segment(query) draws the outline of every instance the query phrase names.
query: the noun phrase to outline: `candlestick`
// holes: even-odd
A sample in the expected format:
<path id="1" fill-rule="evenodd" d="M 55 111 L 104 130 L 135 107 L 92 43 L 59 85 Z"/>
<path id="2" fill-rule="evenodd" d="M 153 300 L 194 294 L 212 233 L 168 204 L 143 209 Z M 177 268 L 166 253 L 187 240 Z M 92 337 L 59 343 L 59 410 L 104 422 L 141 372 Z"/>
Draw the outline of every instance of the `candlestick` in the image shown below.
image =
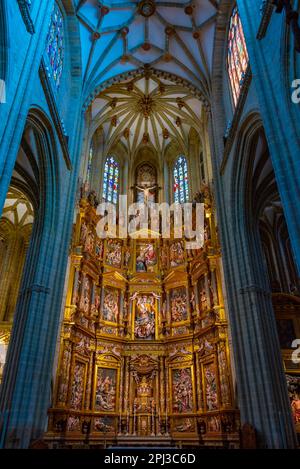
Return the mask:
<path id="1" fill-rule="evenodd" d="M 161 419 L 160 408 L 160 404 L 158 404 L 158 434 L 160 437 L 161 433 Z"/>
<path id="2" fill-rule="evenodd" d="M 153 400 L 152 402 L 152 436 L 155 436 L 155 427 L 154 412 L 154 406 L 155 404 Z"/>
<path id="3" fill-rule="evenodd" d="M 166 422 L 165 427 L 166 435 L 169 435 L 168 426 L 168 411 L 169 403 L 169 399 L 167 399 L 166 405 L 167 403 L 166 412 Z"/>
<path id="4" fill-rule="evenodd" d="M 120 410 L 119 421 L 119 435 L 123 434 L 122 433 L 122 413 Z"/>
<path id="5" fill-rule="evenodd" d="M 127 408 L 127 436 L 129 433 L 129 411 Z"/>
<path id="6" fill-rule="evenodd" d="M 133 420 L 133 435 L 136 435 L 136 403 L 134 403 L 133 413 L 134 411 Z"/>

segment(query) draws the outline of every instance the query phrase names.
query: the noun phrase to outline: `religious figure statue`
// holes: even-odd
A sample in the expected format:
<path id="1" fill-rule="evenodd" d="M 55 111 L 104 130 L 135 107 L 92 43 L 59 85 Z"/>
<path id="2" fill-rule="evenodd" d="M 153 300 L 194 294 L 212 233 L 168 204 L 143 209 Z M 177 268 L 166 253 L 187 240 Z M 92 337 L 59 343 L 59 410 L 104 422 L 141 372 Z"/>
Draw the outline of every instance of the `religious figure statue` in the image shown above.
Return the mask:
<path id="1" fill-rule="evenodd" d="M 84 246 L 84 251 L 85 251 L 91 254 L 93 250 L 94 246 L 94 234 L 90 231 L 89 231 L 86 237 L 86 238 Z"/>
<path id="2" fill-rule="evenodd" d="M 184 250 L 183 241 L 179 241 L 174 243 L 170 246 L 170 263 L 171 267 L 176 267 L 183 264 L 185 259 L 184 256 Z"/>
<path id="3" fill-rule="evenodd" d="M 203 288 L 200 293 L 201 312 L 204 312 L 207 308 L 207 303 L 206 292 L 204 288 Z"/>
<path id="4" fill-rule="evenodd" d="M 81 199 L 86 199 L 88 197 L 90 186 L 88 181 L 87 181 L 83 183 L 80 188 L 80 195 Z"/>
<path id="5" fill-rule="evenodd" d="M 152 386 L 150 382 L 149 383 L 146 376 L 143 376 L 141 381 L 137 387 L 137 396 L 145 397 L 146 396 L 151 396 L 152 394 Z"/>
<path id="6" fill-rule="evenodd" d="M 90 288 L 90 281 L 88 277 L 86 276 L 84 276 L 82 283 L 82 294 L 81 298 L 80 307 L 86 313 L 90 312 L 89 311 L 90 305 L 90 293 L 91 295 Z"/>
<path id="7" fill-rule="evenodd" d="M 88 227 L 85 221 L 84 221 L 81 227 L 81 236 L 80 234 L 81 241 L 84 245 L 87 237 L 88 231 Z"/>
<path id="8" fill-rule="evenodd" d="M 128 269 L 130 261 L 131 257 L 131 251 L 130 247 L 128 247 L 125 249 L 124 256 L 124 263 L 125 267 L 127 267 Z"/>
<path id="9" fill-rule="evenodd" d="M 300 425 L 300 378 L 297 376 L 292 376 L 288 375 L 286 376 L 287 380 L 287 384 L 291 405 L 292 414 L 293 416 L 294 422 L 297 427 Z"/>
<path id="10" fill-rule="evenodd" d="M 143 296 L 137 300 L 137 312 L 135 320 L 135 328 L 134 330 L 136 338 L 146 339 L 150 339 L 154 337 L 155 333 L 155 319 L 154 302 L 154 298 L 147 296 Z"/>
<path id="11" fill-rule="evenodd" d="M 103 256 L 104 245 L 102 240 L 98 240 L 95 247 L 95 252 L 97 260 L 100 261 L 102 260 Z"/>
<path id="12" fill-rule="evenodd" d="M 196 308 L 196 305 L 195 294 L 193 290 L 191 293 L 190 301 L 191 307 L 192 312 L 195 312 Z"/>
<path id="13" fill-rule="evenodd" d="M 98 200 L 96 192 L 93 189 L 88 195 L 88 200 L 91 206 L 96 209 L 97 208 L 99 204 L 99 200 Z"/>
<path id="14" fill-rule="evenodd" d="M 214 366 L 215 365 L 210 365 L 205 368 L 206 395 L 206 400 L 207 406 L 209 411 L 218 409 L 217 383 L 216 385 L 216 372 Z"/>
<path id="15" fill-rule="evenodd" d="M 293 397 L 291 404 L 293 417 L 294 419 L 295 424 L 298 425 L 300 424 L 300 399 L 298 395 L 296 393 Z"/>

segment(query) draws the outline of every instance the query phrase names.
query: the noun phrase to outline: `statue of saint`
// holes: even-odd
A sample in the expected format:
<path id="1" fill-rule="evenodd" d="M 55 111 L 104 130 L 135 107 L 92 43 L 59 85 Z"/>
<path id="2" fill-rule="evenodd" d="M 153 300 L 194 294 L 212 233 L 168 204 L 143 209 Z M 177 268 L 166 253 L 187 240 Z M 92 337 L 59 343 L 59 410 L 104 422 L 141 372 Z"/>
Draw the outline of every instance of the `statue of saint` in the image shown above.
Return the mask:
<path id="1" fill-rule="evenodd" d="M 147 380 L 146 376 L 143 376 L 137 388 L 137 395 L 140 396 L 151 396 L 152 394 L 152 387 L 150 383 Z"/>

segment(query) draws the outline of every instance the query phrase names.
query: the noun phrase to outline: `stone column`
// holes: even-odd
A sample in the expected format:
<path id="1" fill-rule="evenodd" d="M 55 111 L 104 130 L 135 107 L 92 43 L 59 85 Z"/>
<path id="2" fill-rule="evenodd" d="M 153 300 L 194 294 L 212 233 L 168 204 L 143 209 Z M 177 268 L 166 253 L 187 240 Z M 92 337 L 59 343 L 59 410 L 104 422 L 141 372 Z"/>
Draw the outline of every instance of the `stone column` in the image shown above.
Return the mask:
<path id="1" fill-rule="evenodd" d="M 292 102 L 292 81 L 299 76 L 299 54 L 294 53 L 294 40 L 290 40 L 288 49 L 285 33 L 285 13 L 279 14 L 273 13 L 271 20 L 264 38 L 259 41 L 256 37 L 261 19 L 260 12 L 260 2 L 256 2 L 253 6 L 253 0 L 237 0 L 238 6 L 243 26 L 255 88 L 259 103 L 259 107 L 268 143 L 270 154 L 283 207 L 290 237 L 299 273 L 300 269 L 300 215 L 299 192 L 300 182 L 299 159 L 300 148 L 299 105 Z M 298 70 L 294 69 L 293 63 L 298 63 Z M 292 36 L 291 28 L 289 29 Z"/>
<path id="2" fill-rule="evenodd" d="M 225 197 L 226 187 L 221 179 L 215 161 L 218 159 L 213 157 L 217 206 L 218 206 L 219 226 L 222 239 L 222 246 L 223 262 L 228 304 L 228 318 L 230 327 L 238 395 L 238 404 L 240 411 L 242 424 L 249 423 L 255 427 L 258 437 L 258 443 L 260 447 L 274 448 L 293 448 L 296 444 L 296 438 L 291 413 L 275 320 L 270 293 L 260 285 L 266 284 L 261 275 L 264 271 L 262 265 L 257 266 L 259 240 L 255 244 L 255 252 L 244 249 L 248 242 L 247 235 L 244 231 L 244 227 L 240 226 L 238 233 L 227 228 L 235 226 L 236 220 L 231 218 L 234 207 L 228 207 Z M 215 139 L 213 149 L 222 153 L 222 143 Z M 215 132 L 219 131 L 213 127 Z"/>
<path id="3" fill-rule="evenodd" d="M 43 148 L 44 153 L 40 155 L 44 172 L 40 175 L 43 182 L 40 193 L 41 201 L 40 210 L 36 214 L 32 238 L 27 256 L 16 310 L 12 336 L 7 357 L 7 365 L 0 391 L 0 447 L 11 448 L 27 448 L 32 440 L 39 439 L 44 435 L 47 419 L 47 411 L 51 404 L 51 391 L 52 369 L 61 317 L 61 307 L 68 256 L 69 243 L 71 235 L 79 163 L 80 145 L 76 148 L 70 147 L 74 160 L 73 172 L 69 172 L 61 155 L 54 150 L 50 152 Z M 82 121 L 75 123 L 76 137 L 81 141 L 83 128 Z"/>

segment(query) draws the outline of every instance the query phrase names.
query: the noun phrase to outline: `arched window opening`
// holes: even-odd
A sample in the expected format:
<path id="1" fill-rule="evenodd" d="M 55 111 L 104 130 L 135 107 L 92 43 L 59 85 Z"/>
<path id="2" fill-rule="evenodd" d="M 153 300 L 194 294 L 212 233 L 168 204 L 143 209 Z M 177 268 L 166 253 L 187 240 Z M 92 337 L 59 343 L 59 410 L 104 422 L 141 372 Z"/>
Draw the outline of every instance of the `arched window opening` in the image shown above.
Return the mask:
<path id="1" fill-rule="evenodd" d="M 237 6 L 235 6 L 231 16 L 228 37 L 227 63 L 227 67 L 231 88 L 234 103 L 236 107 L 238 102 L 248 66 L 249 60 L 245 39 L 240 17 L 239 15 Z"/>
<path id="2" fill-rule="evenodd" d="M 189 198 L 189 189 L 188 172 L 187 159 L 183 156 L 179 156 L 176 162 L 173 173 L 174 185 L 174 199 L 175 203 L 183 203 L 188 202 Z"/>
<path id="3" fill-rule="evenodd" d="M 60 9 L 56 3 L 55 3 L 51 17 L 50 25 L 46 43 L 46 51 L 49 61 L 51 69 L 53 79 L 58 89 L 60 85 L 63 68 L 64 50 L 64 32 L 63 17 Z"/>
<path id="4" fill-rule="evenodd" d="M 104 169 L 103 192 L 103 200 L 107 202 L 111 202 L 117 204 L 118 199 L 119 185 L 119 178 L 120 172 L 118 163 L 113 156 L 107 158 Z"/>

